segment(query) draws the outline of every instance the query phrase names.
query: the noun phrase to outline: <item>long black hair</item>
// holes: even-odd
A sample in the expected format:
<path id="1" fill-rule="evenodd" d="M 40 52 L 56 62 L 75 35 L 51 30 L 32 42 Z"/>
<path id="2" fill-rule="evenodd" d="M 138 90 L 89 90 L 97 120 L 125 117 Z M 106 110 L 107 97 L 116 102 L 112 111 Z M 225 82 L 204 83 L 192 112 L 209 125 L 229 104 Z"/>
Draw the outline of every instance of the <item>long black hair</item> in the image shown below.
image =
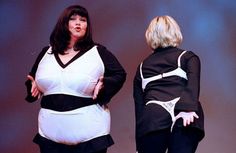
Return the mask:
<path id="1" fill-rule="evenodd" d="M 85 37 L 77 41 L 73 47 L 75 50 L 86 51 L 93 47 L 94 45 L 94 43 L 92 37 L 92 31 L 91 24 L 88 12 L 85 8 L 79 5 L 73 5 L 68 7 L 62 12 L 50 36 L 50 44 L 52 47 L 52 53 L 55 53 L 64 54 L 64 51 L 69 48 L 68 47 L 70 42 L 71 36 L 68 26 L 69 21 L 72 15 L 79 15 L 86 18 L 87 20 L 87 27 Z"/>

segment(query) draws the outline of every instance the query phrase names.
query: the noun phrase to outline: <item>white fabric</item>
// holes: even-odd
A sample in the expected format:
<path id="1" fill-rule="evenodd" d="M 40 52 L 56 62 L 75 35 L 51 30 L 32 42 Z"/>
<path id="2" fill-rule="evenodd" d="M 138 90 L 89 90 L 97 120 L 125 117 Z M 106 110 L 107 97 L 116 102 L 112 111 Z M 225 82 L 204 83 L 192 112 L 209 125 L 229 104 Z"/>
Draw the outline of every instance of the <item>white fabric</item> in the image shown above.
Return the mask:
<path id="1" fill-rule="evenodd" d="M 96 104 L 80 108 L 75 110 L 63 112 L 59 112 L 42 108 L 39 113 L 39 119 L 38 117 L 39 125 L 39 134 L 44 137 L 53 141 L 60 143 L 72 145 L 87 141 L 100 136 L 106 135 L 110 133 L 110 113 L 108 109 L 97 104 Z"/>
<path id="2" fill-rule="evenodd" d="M 56 94 L 66 94 L 75 96 L 86 97 L 92 97 L 94 88 L 99 78 L 99 77 L 103 76 L 105 70 L 104 65 L 101 59 L 96 46 L 90 50 L 64 68 L 61 67 L 56 60 L 54 54 L 47 54 L 51 52 L 51 48 L 49 48 L 47 52 L 44 56 L 40 62 L 37 70 L 35 79 L 37 84 L 40 89 L 45 95 Z"/>
<path id="3" fill-rule="evenodd" d="M 171 131 L 173 127 L 176 120 L 176 118 L 174 114 L 174 109 L 177 102 L 179 101 L 180 97 L 178 97 L 174 99 L 169 101 L 160 101 L 152 100 L 147 102 L 146 105 L 153 103 L 156 104 L 160 105 L 165 109 L 166 109 L 171 116 L 172 120 L 172 124 L 171 129 Z"/>
<path id="4" fill-rule="evenodd" d="M 178 60 L 178 67 L 174 70 L 164 73 L 154 76 L 148 78 L 144 78 L 142 72 L 142 64 L 141 62 L 140 69 L 140 73 L 142 80 L 142 89 L 144 90 L 147 84 L 150 82 L 160 79 L 164 77 L 177 76 L 181 77 L 187 80 L 187 76 L 185 71 L 181 68 L 181 62 L 180 62 L 182 55 L 187 51 L 184 51 L 179 55 Z"/>

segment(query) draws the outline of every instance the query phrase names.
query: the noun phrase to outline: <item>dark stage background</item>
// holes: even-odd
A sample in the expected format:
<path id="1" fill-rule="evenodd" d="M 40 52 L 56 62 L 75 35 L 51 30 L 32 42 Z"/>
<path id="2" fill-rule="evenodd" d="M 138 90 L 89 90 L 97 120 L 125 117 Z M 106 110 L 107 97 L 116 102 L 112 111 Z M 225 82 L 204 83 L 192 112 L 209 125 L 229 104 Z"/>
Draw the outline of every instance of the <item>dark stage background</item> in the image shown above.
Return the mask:
<path id="1" fill-rule="evenodd" d="M 49 41 L 49 36 L 56 22 L 59 15 L 64 8 L 72 4 L 79 4 L 87 8 L 91 17 L 93 28 L 94 40 L 104 45 L 115 54 L 125 68 L 128 74 L 126 83 L 122 89 L 113 99 L 109 106 L 110 106 L 112 117 L 112 123 L 111 132 L 116 143 L 109 149 L 109 153 L 135 153 L 134 128 L 134 106 L 132 96 L 132 82 L 137 65 L 145 57 L 151 52 L 145 42 L 144 33 L 151 19 L 158 15 L 171 15 L 177 20 L 181 27 L 184 37 L 182 48 L 193 51 L 200 56 L 202 64 L 201 93 L 200 97 L 205 111 L 205 120 L 206 138 L 200 143 L 197 153 L 235 153 L 236 149 L 235 137 L 236 135 L 236 103 L 235 99 L 236 83 L 235 79 L 236 73 L 235 53 L 236 43 L 236 1 L 232 0 L 164 0 L 54 0 L 0 0 L 0 7 L 0 109 L 0 147 L 1 153 L 39 153 L 38 147 L 32 141 L 33 136 L 37 131 L 37 118 L 39 107 L 39 102 L 32 104 L 27 103 L 24 99 L 26 93 L 24 83 L 26 76 L 42 47 L 48 45 Z"/>

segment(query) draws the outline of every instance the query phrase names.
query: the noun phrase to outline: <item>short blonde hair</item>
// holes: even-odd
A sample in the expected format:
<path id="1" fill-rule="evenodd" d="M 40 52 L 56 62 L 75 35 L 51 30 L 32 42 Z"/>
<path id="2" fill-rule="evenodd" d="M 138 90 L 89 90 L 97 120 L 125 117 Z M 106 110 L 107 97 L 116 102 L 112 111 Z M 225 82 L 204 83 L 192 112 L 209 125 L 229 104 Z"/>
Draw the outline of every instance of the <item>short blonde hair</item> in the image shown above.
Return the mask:
<path id="1" fill-rule="evenodd" d="M 173 46 L 171 47 L 175 47 L 179 46 L 183 39 L 183 37 L 179 26 L 175 20 L 172 17 L 168 16 L 157 16 L 151 21 L 146 31 L 145 35 L 147 43 L 153 50 L 159 47 L 163 48 Z"/>

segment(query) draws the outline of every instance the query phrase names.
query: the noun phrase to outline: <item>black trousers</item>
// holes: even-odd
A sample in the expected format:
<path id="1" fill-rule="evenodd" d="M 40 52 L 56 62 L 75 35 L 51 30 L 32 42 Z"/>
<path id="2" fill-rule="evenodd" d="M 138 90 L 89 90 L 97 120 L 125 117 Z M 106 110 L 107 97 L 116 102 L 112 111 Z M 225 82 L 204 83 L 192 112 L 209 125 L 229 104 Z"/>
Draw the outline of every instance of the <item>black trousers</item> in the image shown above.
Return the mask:
<path id="1" fill-rule="evenodd" d="M 199 137 L 198 132 L 196 129 L 185 127 L 179 128 L 181 127 L 174 127 L 173 131 L 171 132 L 170 133 L 170 129 L 160 130 L 161 131 L 152 132 L 146 135 L 139 140 L 137 146 L 138 144 L 138 153 L 166 153 L 166 150 L 168 150 L 168 153 L 195 153 L 196 150 L 199 142 Z"/>
<path id="2" fill-rule="evenodd" d="M 40 151 L 40 153 L 86 153 L 86 151 L 80 152 L 82 151 L 77 152 L 79 151 L 72 146 L 61 145 L 59 146 L 51 145 L 45 146 L 47 145 L 39 145 Z M 106 153 L 107 151 L 107 149 L 105 149 L 95 152 L 91 152 L 94 153 Z"/>

